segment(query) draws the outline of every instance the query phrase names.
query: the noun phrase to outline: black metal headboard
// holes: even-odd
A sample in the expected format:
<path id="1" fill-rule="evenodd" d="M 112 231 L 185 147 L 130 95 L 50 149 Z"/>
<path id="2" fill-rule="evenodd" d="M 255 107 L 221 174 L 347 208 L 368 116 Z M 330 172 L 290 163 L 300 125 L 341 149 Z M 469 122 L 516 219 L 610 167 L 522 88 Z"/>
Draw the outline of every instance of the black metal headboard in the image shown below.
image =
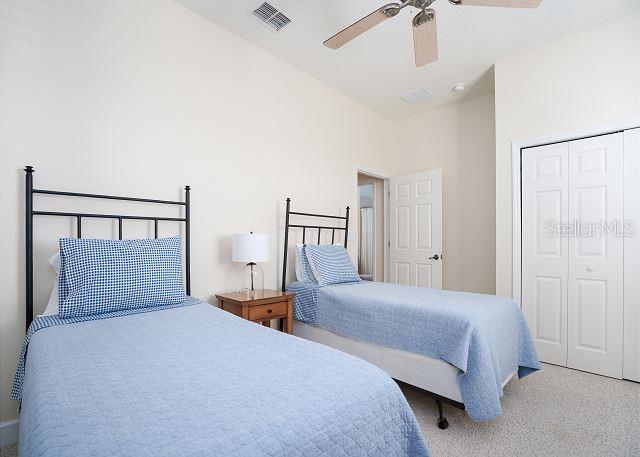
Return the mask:
<path id="1" fill-rule="evenodd" d="M 71 217 L 76 218 L 77 230 L 77 237 L 81 239 L 83 218 L 118 219 L 118 227 L 119 239 L 122 239 L 123 231 L 123 220 L 141 220 L 154 221 L 154 237 L 158 238 L 158 225 L 159 221 L 185 222 L 185 271 L 186 293 L 190 295 L 190 186 L 185 186 L 185 201 L 174 201 L 94 194 L 37 189 L 33 189 L 33 174 L 35 170 L 32 166 L 26 166 L 24 170 L 26 174 L 25 234 L 26 254 L 26 328 L 28 328 L 33 319 L 33 217 L 37 215 Z M 79 213 L 51 211 L 38 211 L 33 209 L 33 194 L 43 194 L 76 197 L 125 201 L 185 206 L 185 217 L 181 218 L 111 214 Z"/>
<path id="2" fill-rule="evenodd" d="M 331 244 L 335 242 L 335 231 L 344 231 L 344 247 L 347 248 L 349 221 L 349 206 L 346 207 L 346 216 L 338 216 L 317 214 L 298 212 L 293 212 L 290 207 L 291 199 L 287 197 L 286 202 L 286 211 L 284 241 L 283 271 L 282 276 L 282 291 L 286 291 L 286 281 L 288 250 L 288 246 L 289 232 L 290 228 L 302 228 L 302 244 L 306 242 L 307 229 L 317 230 L 317 244 L 320 244 L 321 238 L 322 230 L 331 230 L 332 233 Z M 314 218 L 320 218 L 344 220 L 344 227 L 336 226 L 306 225 L 308 224 L 290 224 L 290 215 L 311 217 Z"/>

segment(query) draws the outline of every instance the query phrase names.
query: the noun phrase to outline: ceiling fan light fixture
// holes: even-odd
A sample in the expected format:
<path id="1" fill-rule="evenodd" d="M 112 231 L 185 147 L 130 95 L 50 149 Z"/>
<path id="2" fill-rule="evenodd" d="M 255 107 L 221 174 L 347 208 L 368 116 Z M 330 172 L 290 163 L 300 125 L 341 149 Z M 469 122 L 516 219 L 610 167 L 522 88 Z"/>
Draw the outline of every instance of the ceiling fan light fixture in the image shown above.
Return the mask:
<path id="1" fill-rule="evenodd" d="M 403 0 L 399 3 L 389 3 L 381 7 L 342 30 L 325 41 L 324 45 L 334 50 L 339 48 L 384 21 L 397 16 L 400 11 L 407 7 L 412 7 L 420 10 L 412 21 L 415 62 L 416 66 L 420 67 L 435 62 L 438 58 L 436 12 L 428 7 L 433 4 L 435 0 Z M 536 8 L 543 0 L 448 0 L 454 5 L 486 6 L 520 8 Z"/>

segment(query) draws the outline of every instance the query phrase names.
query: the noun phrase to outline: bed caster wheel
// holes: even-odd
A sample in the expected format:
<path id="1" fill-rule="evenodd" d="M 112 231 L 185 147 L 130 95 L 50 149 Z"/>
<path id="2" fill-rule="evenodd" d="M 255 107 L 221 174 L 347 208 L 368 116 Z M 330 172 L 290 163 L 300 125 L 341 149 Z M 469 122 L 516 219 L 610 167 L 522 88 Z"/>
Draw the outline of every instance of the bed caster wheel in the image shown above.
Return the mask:
<path id="1" fill-rule="evenodd" d="M 446 418 L 441 418 L 437 420 L 437 425 L 439 429 L 443 430 L 448 428 L 449 424 Z"/>
<path id="2" fill-rule="evenodd" d="M 448 428 L 449 424 L 447 420 L 443 415 L 443 405 L 441 401 L 437 399 L 435 400 L 438 410 L 439 416 L 437 421 L 437 425 L 439 429 L 443 430 Z"/>

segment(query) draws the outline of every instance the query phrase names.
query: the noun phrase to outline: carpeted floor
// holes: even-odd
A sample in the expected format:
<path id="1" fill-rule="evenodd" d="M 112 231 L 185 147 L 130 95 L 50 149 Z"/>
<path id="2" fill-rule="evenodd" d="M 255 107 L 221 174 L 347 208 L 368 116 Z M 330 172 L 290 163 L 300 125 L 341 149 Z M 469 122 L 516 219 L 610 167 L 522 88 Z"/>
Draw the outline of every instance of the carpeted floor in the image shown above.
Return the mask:
<path id="1" fill-rule="evenodd" d="M 640 384 L 627 381 L 621 381 L 552 365 L 544 364 L 543 369 L 521 380 L 512 380 L 505 388 L 502 401 L 503 415 L 495 421 L 484 423 L 472 422 L 465 413 L 452 407 L 445 406 L 445 413 L 450 425 L 445 431 L 436 428 L 437 409 L 433 400 L 416 392 L 406 389 L 405 394 L 420 423 L 433 456 L 640 456 Z"/>
<path id="2" fill-rule="evenodd" d="M 502 403 L 503 415 L 496 421 L 485 423 L 473 423 L 465 413 L 452 407 L 445 406 L 445 414 L 450 424 L 448 430 L 441 430 L 436 427 L 437 410 L 434 401 L 428 397 L 407 389 L 405 394 L 417 417 L 434 457 L 451 456 L 640 456 L 640 384 L 626 381 L 621 381 L 551 365 L 545 364 L 543 370 L 520 381 L 514 380 L 506 387 Z M 14 445 L 0 449 L 0 457 L 16 457 L 18 452 Z"/>

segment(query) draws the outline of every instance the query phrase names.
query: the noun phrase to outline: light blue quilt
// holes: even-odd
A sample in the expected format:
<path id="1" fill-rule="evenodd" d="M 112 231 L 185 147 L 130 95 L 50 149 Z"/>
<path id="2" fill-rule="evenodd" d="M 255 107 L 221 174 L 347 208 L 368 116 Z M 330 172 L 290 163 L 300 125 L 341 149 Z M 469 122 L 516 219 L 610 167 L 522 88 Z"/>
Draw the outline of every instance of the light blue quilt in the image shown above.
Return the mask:
<path id="1" fill-rule="evenodd" d="M 332 349 L 245 321 L 204 303 L 194 305 L 47 327 L 32 334 L 26 352 L 20 421 L 20 452 L 21 456 L 311 456 L 425 456 L 428 451 L 414 416 L 397 385 L 379 369 L 365 362 Z"/>
<path id="2" fill-rule="evenodd" d="M 479 421 L 496 419 L 501 413 L 502 382 L 516 370 L 521 378 L 541 367 L 524 316 L 516 303 L 511 300 L 494 296 L 414 287 L 395 284 L 366 282 L 321 287 L 308 283 L 292 283 L 288 289 L 297 293 L 294 305 L 294 317 L 347 337 L 368 341 L 384 346 L 408 351 L 443 360 L 459 368 L 458 383 L 467 412 L 472 419 Z"/>

